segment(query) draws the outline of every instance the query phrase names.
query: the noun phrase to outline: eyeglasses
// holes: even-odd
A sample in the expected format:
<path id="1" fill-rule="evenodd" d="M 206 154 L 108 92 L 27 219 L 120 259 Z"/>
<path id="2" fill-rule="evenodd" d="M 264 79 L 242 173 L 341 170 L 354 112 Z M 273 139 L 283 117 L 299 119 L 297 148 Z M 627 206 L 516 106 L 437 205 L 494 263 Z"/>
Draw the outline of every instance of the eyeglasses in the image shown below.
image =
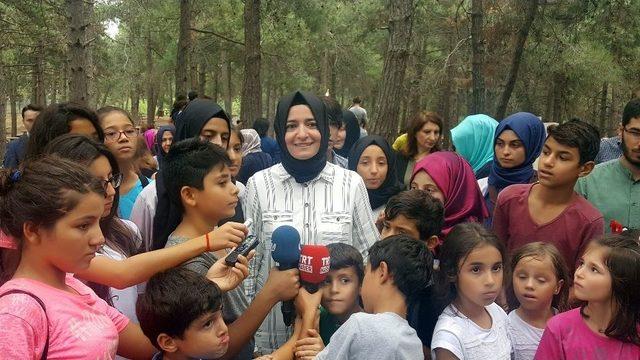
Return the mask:
<path id="1" fill-rule="evenodd" d="M 119 140 L 123 134 L 124 134 L 126 138 L 131 138 L 136 136 L 139 134 L 139 130 L 135 128 L 131 127 L 124 130 L 107 130 L 104 132 L 105 140 L 111 142 L 115 142 Z"/>
<path id="2" fill-rule="evenodd" d="M 116 189 L 120 186 L 123 179 L 123 175 L 121 174 L 115 174 L 105 180 L 101 178 L 101 182 L 106 192 L 109 184 L 115 189 Z"/>
<path id="3" fill-rule="evenodd" d="M 630 130 L 623 127 L 624 132 L 628 133 L 634 140 L 640 141 L 640 131 L 636 129 L 632 129 Z"/>

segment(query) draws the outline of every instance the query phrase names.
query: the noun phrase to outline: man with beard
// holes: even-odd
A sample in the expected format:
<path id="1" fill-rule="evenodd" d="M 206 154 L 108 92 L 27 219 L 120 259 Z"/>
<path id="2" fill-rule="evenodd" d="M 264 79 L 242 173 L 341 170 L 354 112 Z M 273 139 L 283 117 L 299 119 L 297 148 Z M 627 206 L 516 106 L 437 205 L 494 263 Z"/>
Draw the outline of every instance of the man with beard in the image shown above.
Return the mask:
<path id="1" fill-rule="evenodd" d="M 621 145 L 623 152 L 622 157 L 597 165 L 589 176 L 580 179 L 576 185 L 575 190 L 589 200 L 604 216 L 605 224 L 609 224 L 613 219 L 628 228 L 640 228 L 640 98 L 635 98 L 628 102 L 623 110 L 622 124 Z"/>

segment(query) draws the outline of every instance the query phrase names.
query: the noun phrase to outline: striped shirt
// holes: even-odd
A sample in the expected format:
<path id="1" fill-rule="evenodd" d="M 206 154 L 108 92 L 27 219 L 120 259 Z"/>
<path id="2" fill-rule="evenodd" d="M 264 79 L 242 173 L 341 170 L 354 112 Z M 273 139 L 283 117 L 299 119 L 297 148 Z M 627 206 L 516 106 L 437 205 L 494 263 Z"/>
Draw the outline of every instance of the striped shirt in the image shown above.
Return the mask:
<path id="1" fill-rule="evenodd" d="M 327 244 L 341 242 L 354 246 L 367 260 L 369 247 L 380 238 L 376 228 L 365 185 L 358 174 L 327 162 L 322 172 L 314 179 L 306 183 L 299 183 L 279 164 L 255 174 L 247 183 L 247 191 L 244 200 L 245 217 L 254 219 L 250 232 L 259 237 L 260 243 L 257 248 L 255 257 L 250 265 L 250 273 L 244 284 L 247 296 L 251 301 L 266 282 L 271 268 L 276 265 L 271 256 L 271 235 L 274 229 L 282 225 L 291 225 L 300 232 L 301 244 Z M 269 353 L 283 345 L 288 339 L 289 333 L 283 322 L 279 303 L 272 310 L 256 333 L 255 338 L 258 352 Z"/>

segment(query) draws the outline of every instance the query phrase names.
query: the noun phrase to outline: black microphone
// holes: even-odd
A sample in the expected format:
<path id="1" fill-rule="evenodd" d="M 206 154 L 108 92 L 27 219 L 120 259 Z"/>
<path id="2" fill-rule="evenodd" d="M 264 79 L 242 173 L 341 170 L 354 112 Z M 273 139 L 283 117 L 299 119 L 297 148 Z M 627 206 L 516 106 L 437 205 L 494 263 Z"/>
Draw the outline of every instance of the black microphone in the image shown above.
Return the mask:
<path id="1" fill-rule="evenodd" d="M 288 270 L 298 268 L 298 264 L 300 257 L 300 236 L 298 231 L 290 225 L 284 225 L 277 228 L 273 231 L 271 240 L 272 244 L 272 257 L 274 261 L 278 262 L 278 266 L 279 270 Z M 295 318 L 295 309 L 293 300 L 283 301 L 281 308 L 285 325 L 290 326 Z"/>

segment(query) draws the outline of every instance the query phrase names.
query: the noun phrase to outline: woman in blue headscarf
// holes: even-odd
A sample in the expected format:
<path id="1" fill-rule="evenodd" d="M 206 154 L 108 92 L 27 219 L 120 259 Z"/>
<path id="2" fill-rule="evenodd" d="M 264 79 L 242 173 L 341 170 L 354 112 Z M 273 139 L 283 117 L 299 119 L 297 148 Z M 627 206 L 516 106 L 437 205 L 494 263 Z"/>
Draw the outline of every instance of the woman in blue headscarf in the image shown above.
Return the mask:
<path id="1" fill-rule="evenodd" d="M 506 117 L 496 128 L 494 140 L 494 157 L 488 181 L 489 189 L 487 196 L 487 206 L 492 210 L 499 193 L 508 186 L 516 184 L 525 184 L 534 182 L 537 177 L 533 165 L 534 161 L 539 157 L 545 140 L 545 127 L 541 120 L 531 113 L 519 112 Z"/>
<path id="2" fill-rule="evenodd" d="M 494 119 L 487 115 L 481 114 L 467 116 L 459 125 L 451 130 L 451 134 L 452 142 L 455 147 L 455 151 L 468 161 L 472 168 L 476 179 L 481 179 L 486 178 L 489 174 L 493 157 L 493 139 L 498 122 Z"/>

